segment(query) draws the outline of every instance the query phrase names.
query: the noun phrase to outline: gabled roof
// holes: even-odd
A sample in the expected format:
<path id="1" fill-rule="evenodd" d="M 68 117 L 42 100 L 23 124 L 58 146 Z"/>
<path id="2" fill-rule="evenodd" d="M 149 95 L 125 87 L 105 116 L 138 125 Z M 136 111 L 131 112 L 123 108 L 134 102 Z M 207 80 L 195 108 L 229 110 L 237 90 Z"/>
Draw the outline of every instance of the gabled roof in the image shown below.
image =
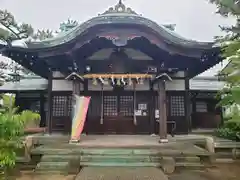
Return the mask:
<path id="1" fill-rule="evenodd" d="M 47 48 L 56 46 L 67 43 L 71 41 L 77 37 L 82 35 L 87 32 L 87 30 L 95 26 L 102 25 L 113 25 L 117 24 L 128 25 L 136 25 L 148 27 L 161 37 L 166 42 L 185 47 L 192 48 L 196 48 L 207 49 L 213 46 L 213 42 L 199 42 L 194 40 L 190 40 L 182 37 L 164 25 L 160 25 L 153 21 L 138 14 L 130 8 L 126 7 L 120 0 L 119 3 L 113 7 L 111 7 L 106 11 L 98 16 L 94 17 L 87 21 L 66 32 L 60 33 L 54 38 L 48 39 L 38 42 L 27 42 L 27 48 Z M 26 46 L 22 47 L 22 48 L 26 48 Z"/>

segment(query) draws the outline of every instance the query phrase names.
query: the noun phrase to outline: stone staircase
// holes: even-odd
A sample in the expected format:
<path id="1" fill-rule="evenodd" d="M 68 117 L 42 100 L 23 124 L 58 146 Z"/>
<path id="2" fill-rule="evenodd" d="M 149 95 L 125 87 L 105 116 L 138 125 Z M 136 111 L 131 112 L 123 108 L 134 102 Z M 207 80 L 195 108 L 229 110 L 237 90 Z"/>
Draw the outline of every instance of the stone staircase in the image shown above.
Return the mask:
<path id="1" fill-rule="evenodd" d="M 33 154 L 42 154 L 42 157 L 35 170 L 37 172 L 53 171 L 62 172 L 66 173 L 79 171 L 80 168 L 85 167 L 156 167 L 161 168 L 167 173 L 171 173 L 177 168 L 192 168 L 197 169 L 206 167 L 202 160 L 211 155 L 206 151 L 198 148 L 194 146 L 186 150 L 172 149 L 172 147 L 167 147 L 159 149 L 149 149 L 139 148 L 135 149 L 131 148 L 81 148 L 77 146 L 68 145 L 63 148 L 53 147 L 48 146 L 44 146 L 40 146 L 32 151 Z"/>
<path id="2" fill-rule="evenodd" d="M 229 140 L 218 138 L 217 137 L 214 143 L 214 150 L 216 162 L 221 163 L 229 163 L 234 162 L 240 159 L 240 142 L 236 142 Z"/>

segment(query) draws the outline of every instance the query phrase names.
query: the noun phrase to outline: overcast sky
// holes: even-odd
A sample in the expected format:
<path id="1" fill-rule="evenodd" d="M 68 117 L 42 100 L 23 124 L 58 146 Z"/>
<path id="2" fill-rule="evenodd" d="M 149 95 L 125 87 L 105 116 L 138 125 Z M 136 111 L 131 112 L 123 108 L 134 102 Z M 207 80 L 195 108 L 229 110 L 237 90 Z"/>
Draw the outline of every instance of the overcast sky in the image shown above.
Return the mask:
<path id="1" fill-rule="evenodd" d="M 233 24 L 234 20 L 223 18 L 220 16 L 215 14 L 216 9 L 215 5 L 208 4 L 208 0 L 123 0 L 124 3 L 138 13 L 160 24 L 165 24 L 172 23 L 176 24 L 176 32 L 186 38 L 202 41 L 212 41 L 214 36 L 223 34 L 219 29 L 219 25 L 228 25 Z M 119 0 L 0 0 L 0 9 L 7 9 L 13 14 L 18 22 L 23 22 L 31 24 L 35 29 L 51 29 L 55 30 L 58 29 L 60 23 L 70 18 L 78 21 L 79 22 L 83 22 L 96 15 L 103 12 L 110 7 L 115 5 Z"/>

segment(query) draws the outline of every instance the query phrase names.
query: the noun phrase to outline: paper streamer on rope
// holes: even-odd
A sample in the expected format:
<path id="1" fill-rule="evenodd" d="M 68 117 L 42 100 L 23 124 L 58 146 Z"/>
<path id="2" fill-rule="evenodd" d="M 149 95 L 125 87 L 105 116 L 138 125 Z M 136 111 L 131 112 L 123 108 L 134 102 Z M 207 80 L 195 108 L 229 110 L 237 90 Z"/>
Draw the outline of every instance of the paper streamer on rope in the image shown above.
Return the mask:
<path id="1" fill-rule="evenodd" d="M 91 97 L 89 97 L 79 96 L 75 95 L 75 100 L 76 98 L 75 104 L 76 102 L 74 109 L 73 107 L 74 111 L 72 121 L 71 141 L 79 141 L 80 139 L 81 133 L 82 133 L 85 122 L 88 109 Z"/>

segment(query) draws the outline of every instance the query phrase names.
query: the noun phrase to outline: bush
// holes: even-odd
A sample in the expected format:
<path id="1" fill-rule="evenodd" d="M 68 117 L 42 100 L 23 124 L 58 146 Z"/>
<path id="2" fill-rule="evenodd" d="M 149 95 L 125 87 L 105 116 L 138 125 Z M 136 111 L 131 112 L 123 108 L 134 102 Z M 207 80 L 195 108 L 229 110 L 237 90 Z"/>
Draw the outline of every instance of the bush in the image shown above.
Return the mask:
<path id="1" fill-rule="evenodd" d="M 22 147 L 22 142 L 21 138 L 24 134 L 25 127 L 32 121 L 36 122 L 35 123 L 39 122 L 40 116 L 40 115 L 31 111 L 27 110 L 17 114 L 17 108 L 10 108 L 10 109 L 1 114 L 0 115 L 0 172 L 2 172 L 6 177 L 8 174 L 9 170 L 11 170 L 15 165 L 16 160 L 17 156 L 16 154 L 17 150 Z"/>
<path id="2" fill-rule="evenodd" d="M 24 122 L 19 119 L 17 115 L 13 115 L 9 113 L 4 113 L 6 114 L 0 114 L 0 168 L 3 174 L 7 175 L 8 170 L 12 169 L 15 165 L 16 159 L 16 150 L 21 147 L 22 144 L 20 138 L 24 133 Z"/>
<path id="3" fill-rule="evenodd" d="M 229 120 L 227 121 L 226 121 L 222 127 L 216 130 L 216 135 L 220 137 L 225 138 L 236 141 L 240 141 L 240 121 L 238 120 Z"/>

